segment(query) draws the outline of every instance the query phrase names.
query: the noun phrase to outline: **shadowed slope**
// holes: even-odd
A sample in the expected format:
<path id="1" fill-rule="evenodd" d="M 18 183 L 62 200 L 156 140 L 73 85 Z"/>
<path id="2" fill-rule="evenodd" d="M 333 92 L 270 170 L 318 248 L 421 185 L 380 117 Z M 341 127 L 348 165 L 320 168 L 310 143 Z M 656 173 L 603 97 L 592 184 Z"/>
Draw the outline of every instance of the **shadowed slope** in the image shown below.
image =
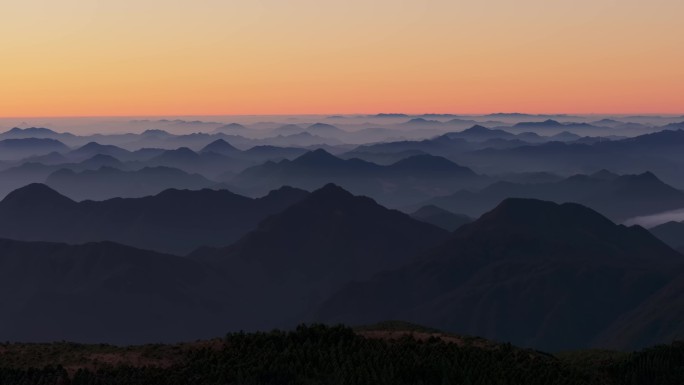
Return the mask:
<path id="1" fill-rule="evenodd" d="M 670 284 L 684 267 L 684 258 L 641 228 L 619 226 L 592 210 L 576 204 L 562 204 L 524 199 L 508 199 L 476 221 L 457 230 L 447 242 L 428 253 L 420 260 L 395 271 L 378 275 L 364 283 L 352 284 L 337 294 L 321 308 L 319 315 L 323 320 L 364 323 L 385 319 L 403 319 L 444 329 L 553 350 L 605 345 L 630 347 L 659 342 L 658 336 L 684 333 L 680 325 L 670 325 L 673 330 L 668 333 L 651 333 L 645 328 L 639 340 L 613 338 L 609 333 L 619 318 L 649 300 L 651 296 Z"/>
<path id="2" fill-rule="evenodd" d="M 49 241 L 75 243 L 108 240 L 143 248 L 178 254 L 185 254 L 201 246 L 223 246 L 228 245 L 256 227 L 259 222 L 268 216 L 281 211 L 306 197 L 308 192 L 286 187 L 271 192 L 262 198 L 254 199 L 241 196 L 225 190 L 167 190 L 156 195 L 141 198 L 113 199 L 102 201 L 86 201 L 77 203 L 42 184 L 32 184 L 10 193 L 0 204 L 0 237 L 32 241 Z"/>
<path id="3" fill-rule="evenodd" d="M 367 278 L 376 272 L 401 266 L 426 249 L 444 240 L 448 233 L 434 226 L 417 221 L 402 213 L 382 207 L 369 198 L 355 196 L 334 185 L 327 185 L 286 210 L 263 221 L 258 228 L 233 245 L 223 249 L 205 249 L 196 251 L 192 256 L 223 268 L 231 278 L 244 286 L 245 325 L 253 327 L 277 327 L 275 313 L 282 319 L 295 323 L 310 309 L 350 280 Z"/>

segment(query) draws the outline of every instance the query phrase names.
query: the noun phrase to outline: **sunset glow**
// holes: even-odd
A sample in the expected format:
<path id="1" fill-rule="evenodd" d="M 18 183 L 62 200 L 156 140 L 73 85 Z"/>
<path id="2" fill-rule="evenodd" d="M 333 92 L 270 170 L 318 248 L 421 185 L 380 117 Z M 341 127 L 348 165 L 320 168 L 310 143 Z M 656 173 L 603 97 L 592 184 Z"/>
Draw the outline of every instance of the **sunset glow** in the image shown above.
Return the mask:
<path id="1" fill-rule="evenodd" d="M 0 116 L 291 114 L 400 112 L 412 113 L 433 112 L 478 113 L 501 111 L 588 113 L 684 113 L 684 3 L 680 0 L 578 0 L 568 1 L 522 0 L 458 1 L 436 0 L 406 1 L 222 0 L 144 0 L 140 1 L 30 0 L 0 5 L 0 86 Z"/>

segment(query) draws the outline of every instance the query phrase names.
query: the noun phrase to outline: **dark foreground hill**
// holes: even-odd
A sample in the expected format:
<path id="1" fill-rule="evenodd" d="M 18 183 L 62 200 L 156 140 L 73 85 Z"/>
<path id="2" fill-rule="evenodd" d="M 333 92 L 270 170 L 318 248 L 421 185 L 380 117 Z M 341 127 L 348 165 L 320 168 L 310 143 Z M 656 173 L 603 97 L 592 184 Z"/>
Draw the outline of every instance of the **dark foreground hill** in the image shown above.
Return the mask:
<path id="1" fill-rule="evenodd" d="M 108 242 L 92 243 L 75 246 L 53 243 L 0 240 L 0 299 L 3 309 L 0 319 L 0 340 L 36 342 L 66 340 L 97 343 L 105 341 L 119 343 L 134 343 L 142 341 L 177 341 L 197 338 L 203 335 L 208 338 L 222 328 L 217 328 L 227 317 L 222 297 L 227 285 L 211 269 L 184 258 L 141 250 Z"/>
<path id="2" fill-rule="evenodd" d="M 370 198 L 355 196 L 339 187 L 331 184 L 313 192 L 300 202 L 262 222 L 259 227 L 231 246 L 219 249 L 200 249 L 190 256 L 221 269 L 227 280 L 240 289 L 234 300 L 239 310 L 234 320 L 242 322 L 239 327 L 265 329 L 281 325 L 285 319 L 291 326 L 305 318 L 308 312 L 350 281 L 369 278 L 375 273 L 404 265 L 423 252 L 448 238 L 448 232 L 433 225 L 416 220 L 401 212 L 384 208 Z"/>
<path id="3" fill-rule="evenodd" d="M 349 281 L 367 278 L 382 270 L 399 266 L 447 238 L 447 232 L 432 225 L 415 220 L 405 214 L 384 208 L 368 198 L 354 196 L 336 186 L 327 186 L 312 193 L 279 214 L 273 215 L 231 247 L 218 249 L 204 248 L 194 253 L 192 259 L 137 249 L 110 242 L 90 243 L 78 246 L 46 242 L 0 241 L 0 341 L 48 341 L 63 340 L 118 343 L 169 342 L 211 336 L 229 330 L 261 330 L 276 327 L 291 327 L 302 321 L 313 308 Z M 12 215 L 16 223 L 29 231 L 32 225 L 49 235 L 49 229 L 67 237 L 79 224 L 44 222 L 65 217 L 77 222 L 97 213 L 106 217 L 107 221 L 93 221 L 88 227 L 96 228 L 96 224 L 118 223 L 122 229 L 137 229 L 141 240 L 156 232 L 170 238 L 192 237 L 193 215 L 179 225 L 171 222 L 175 213 L 189 212 L 203 204 L 210 207 L 223 199 L 235 199 L 242 210 L 267 210 L 269 197 L 253 200 L 223 192 L 168 191 L 158 196 L 136 200 L 76 203 L 42 185 L 34 185 L 7 198 L 5 202 L 11 209 L 0 217 Z M 220 223 L 220 217 L 230 215 L 231 207 L 229 203 L 212 221 Z M 69 216 L 70 212 L 79 212 L 83 206 L 86 214 L 79 218 Z M 22 222 L 22 213 L 33 220 Z M 51 209 L 49 218 L 39 215 Z M 287 188 L 273 194 L 288 194 Z M 232 210 L 238 221 L 240 211 Z M 132 230 L 128 239 L 136 240 Z M 140 216 L 130 219 L 138 210 Z"/>
<path id="4" fill-rule="evenodd" d="M 682 294 L 680 281 L 684 267 L 684 258 L 642 228 L 620 226 L 584 206 L 525 199 L 508 199 L 476 221 L 457 230 L 447 242 L 433 250 L 417 261 L 394 271 L 380 274 L 365 282 L 350 284 L 321 307 L 318 315 L 320 320 L 358 324 L 370 323 L 385 319 L 403 319 L 451 331 L 457 331 L 554 351 L 591 346 L 637 347 L 684 337 L 684 307 L 678 306 L 677 296 Z"/>
<path id="5" fill-rule="evenodd" d="M 578 385 L 680 385 L 684 380 L 684 344 L 659 346 L 631 354 L 603 351 L 585 351 L 557 356 L 475 338 L 442 333 L 394 323 L 387 329 L 384 324 L 357 331 L 342 326 L 328 327 L 322 325 L 302 326 L 291 332 L 274 331 L 269 333 L 243 334 L 228 334 L 225 338 L 173 345 L 152 345 L 125 347 L 106 345 L 83 345 L 68 343 L 42 344 L 0 344 L 0 383 L 7 385 L 42 384 L 71 385 L 108 384 L 112 385 L 223 384 L 441 384 Z"/>
<path id="6" fill-rule="evenodd" d="M 213 336 L 226 331 L 289 328 L 309 319 L 365 324 L 387 319 L 405 319 L 443 330 L 480 336 L 553 351 L 591 347 L 639 348 L 682 338 L 684 330 L 684 257 L 641 228 L 618 226 L 585 206 L 520 199 L 507 199 L 495 210 L 451 233 L 381 206 L 369 198 L 355 196 L 334 185 L 327 185 L 267 219 L 231 246 L 223 248 L 202 248 L 183 258 L 105 242 L 78 245 L 0 240 L 0 341 L 56 341 L 127 343 L 170 342 Z M 32 194 L 14 194 L 8 197 L 18 222 L 22 214 L 50 209 L 54 219 L 80 205 L 38 184 Z M 40 214 L 26 225 L 43 226 Z M 159 213 L 147 212 L 150 227 L 161 226 L 150 219 Z M 124 209 L 113 208 L 111 219 Z M 170 218 L 157 216 L 162 224 Z M 175 191 L 170 197 L 187 193 Z"/>
<path id="7" fill-rule="evenodd" d="M 282 187 L 261 198 L 253 199 L 238 195 L 226 190 L 166 190 L 156 195 L 139 198 L 117 198 L 101 201 L 88 201 L 76 202 L 62 195 L 43 184 L 31 184 L 12 192 L 0 202 L 0 237 L 29 241 L 46 241 L 72 243 L 80 243 L 106 240 L 151 250 L 184 255 L 202 246 L 227 246 L 255 228 L 257 224 L 270 215 L 277 213 L 305 198 L 309 192 L 287 187 Z"/>

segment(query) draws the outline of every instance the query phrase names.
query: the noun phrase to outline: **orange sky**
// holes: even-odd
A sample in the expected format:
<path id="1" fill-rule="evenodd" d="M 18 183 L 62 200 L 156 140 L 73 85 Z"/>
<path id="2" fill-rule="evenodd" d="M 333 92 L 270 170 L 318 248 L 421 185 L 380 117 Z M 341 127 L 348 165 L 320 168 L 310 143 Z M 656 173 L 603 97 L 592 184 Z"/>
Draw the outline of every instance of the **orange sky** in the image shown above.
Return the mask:
<path id="1" fill-rule="evenodd" d="M 680 0 L 448 0 L 328 0 L 129 0 L 107 1 L 85 0 L 10 0 L 0 5 L 0 116 L 167 115 L 423 112 L 479 113 L 501 111 L 517 111 L 535 113 L 684 113 L 684 2 Z"/>

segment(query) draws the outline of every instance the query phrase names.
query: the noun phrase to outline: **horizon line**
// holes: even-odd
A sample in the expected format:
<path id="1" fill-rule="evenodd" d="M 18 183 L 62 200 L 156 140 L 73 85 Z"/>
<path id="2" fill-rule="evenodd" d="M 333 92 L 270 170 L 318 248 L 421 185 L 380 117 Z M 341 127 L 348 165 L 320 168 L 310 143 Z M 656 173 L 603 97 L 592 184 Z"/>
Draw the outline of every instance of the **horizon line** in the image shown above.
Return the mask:
<path id="1" fill-rule="evenodd" d="M 35 119 L 56 118 L 60 119 L 69 118 L 169 118 L 192 117 L 247 117 L 270 116 L 340 116 L 355 116 L 372 117 L 376 115 L 388 115 L 401 114 L 409 116 L 441 115 L 466 116 L 510 115 L 549 116 L 570 116 L 574 115 L 581 116 L 643 116 L 684 117 L 684 111 L 676 113 L 668 112 L 656 113 L 658 112 L 634 112 L 630 113 L 620 112 L 594 112 L 590 113 L 568 112 L 543 113 L 521 112 L 517 111 L 507 112 L 497 111 L 499 112 L 471 113 L 439 112 L 407 113 L 403 112 L 350 113 L 275 113 L 271 114 L 267 113 L 251 114 L 174 114 L 170 115 L 158 114 L 143 115 L 137 114 L 128 115 L 124 114 L 118 115 L 101 115 L 97 114 L 89 115 L 65 115 L 1 116 L 0 114 L 0 119 Z"/>

